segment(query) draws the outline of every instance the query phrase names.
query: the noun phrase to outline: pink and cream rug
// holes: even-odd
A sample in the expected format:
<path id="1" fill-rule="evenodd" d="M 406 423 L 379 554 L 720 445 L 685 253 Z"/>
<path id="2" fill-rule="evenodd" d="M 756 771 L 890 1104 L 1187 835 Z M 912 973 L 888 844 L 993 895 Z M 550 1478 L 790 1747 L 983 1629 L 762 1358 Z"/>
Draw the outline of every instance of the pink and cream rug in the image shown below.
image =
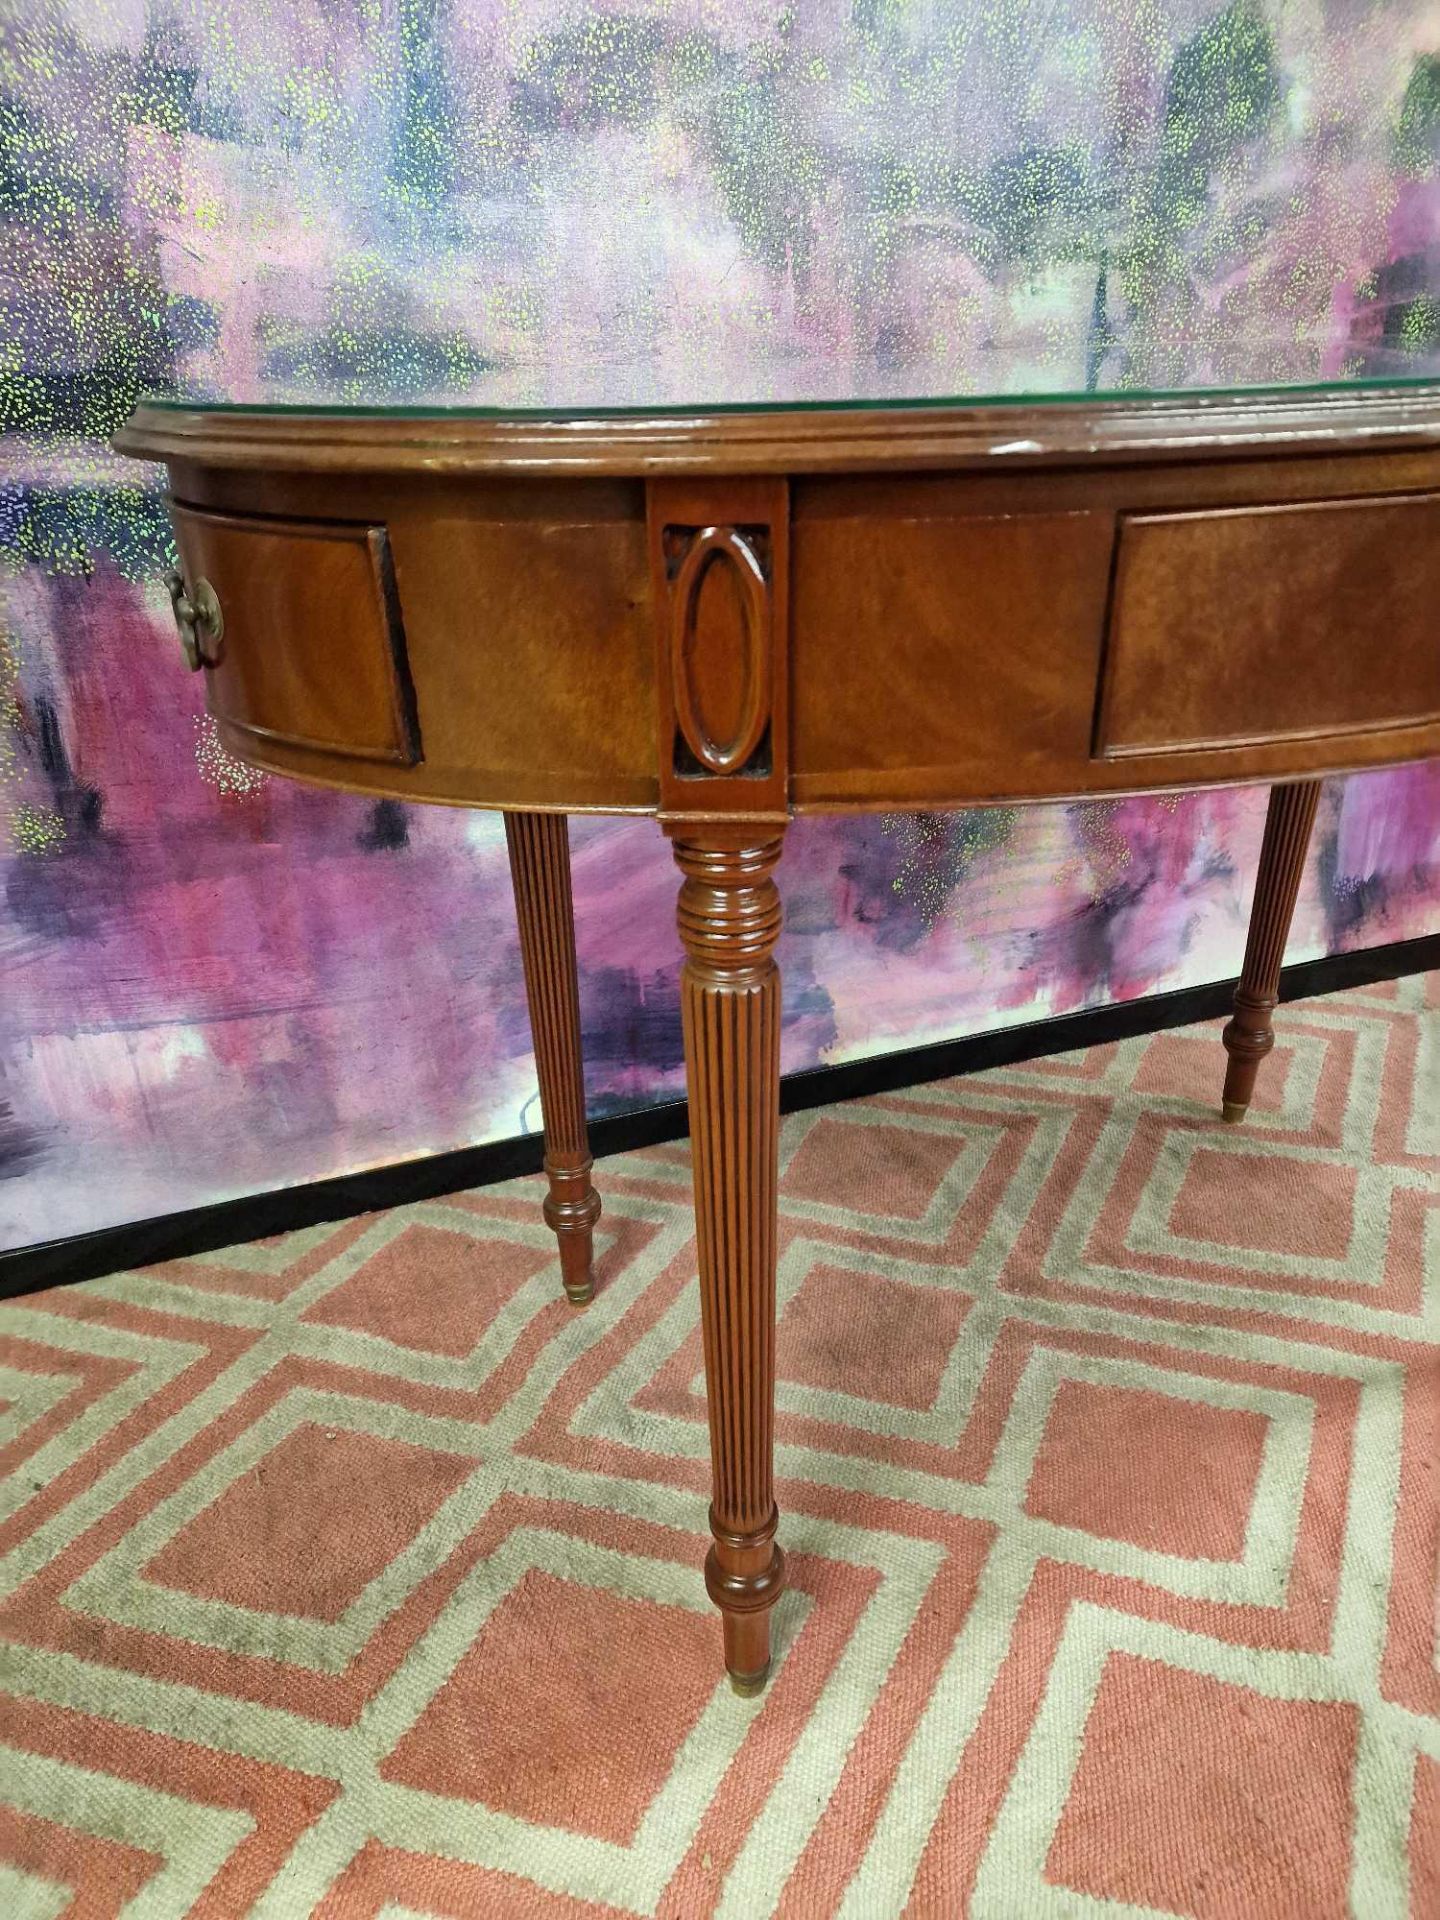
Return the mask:
<path id="1" fill-rule="evenodd" d="M 721 1678 L 718 1627 L 700 1583 L 708 1473 L 685 1149 L 640 1151 L 602 1164 L 601 1293 L 584 1315 L 566 1307 L 535 1181 L 478 1192 L 0 1305 L 1 1572 L 0 1915 L 276 1916 L 793 1916 L 792 1920 L 1174 1914 L 1209 1920 L 1440 1915 L 1440 1667 L 1436 1667 L 1440 1460 L 1440 974 L 1281 1009 L 1278 1044 L 1245 1127 L 1218 1124 L 1219 1030 L 1188 1030 L 791 1117 L 782 1137 L 778 1480 L 792 1588 L 777 1612 L 778 1670 L 762 1699 L 739 1701 Z"/>

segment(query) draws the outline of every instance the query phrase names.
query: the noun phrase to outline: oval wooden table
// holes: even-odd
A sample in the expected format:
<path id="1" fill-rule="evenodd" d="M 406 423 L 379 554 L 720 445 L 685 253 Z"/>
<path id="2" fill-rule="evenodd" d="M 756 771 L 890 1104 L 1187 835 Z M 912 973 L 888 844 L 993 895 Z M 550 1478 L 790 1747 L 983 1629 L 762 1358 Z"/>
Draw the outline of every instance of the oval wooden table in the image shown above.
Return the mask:
<path id="1" fill-rule="evenodd" d="M 1223 1117 L 1243 1117 L 1271 1032 L 1281 959 L 1322 774 L 1440 753 L 1440 385 L 1399 383 L 1024 402 L 561 414 L 142 405 L 116 442 L 121 452 L 166 463 L 183 572 L 171 580 L 181 635 L 227 749 L 261 769 L 376 795 L 505 811 L 544 1117 L 550 1220 L 571 1300 L 587 1300 L 596 1198 L 586 1137 L 565 815 L 593 810 L 654 815 L 674 843 L 685 960 L 682 995 L 713 1481 L 707 1588 L 722 1612 L 726 1665 L 738 1690 L 757 1690 L 769 1669 L 769 1611 L 784 1583 L 771 1478 L 780 1002 L 776 868 L 793 812 L 925 809 L 1262 781 L 1274 783 L 1247 950 L 1227 1045 Z"/>

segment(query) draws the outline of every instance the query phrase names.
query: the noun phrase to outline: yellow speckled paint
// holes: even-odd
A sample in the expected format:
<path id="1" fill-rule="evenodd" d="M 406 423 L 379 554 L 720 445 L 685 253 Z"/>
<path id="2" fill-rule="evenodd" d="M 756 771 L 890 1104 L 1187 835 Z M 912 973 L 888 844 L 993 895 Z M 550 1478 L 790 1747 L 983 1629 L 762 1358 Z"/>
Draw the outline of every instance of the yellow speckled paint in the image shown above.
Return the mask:
<path id="1" fill-rule="evenodd" d="M 1440 365 L 1440 20 L 1432 0 L 985 0 L 662 0 L 648 5 L 538 0 L 204 0 L 168 10 L 116 0 L 12 0 L 0 38 L 0 418 L 8 433 L 0 510 L 0 1176 L 0 1246 L 504 1134 L 537 1121 L 499 823 L 361 802 L 257 778 L 225 756 L 181 670 L 160 577 L 172 549 L 156 476 L 104 450 L 139 393 L 373 403 L 607 404 L 844 398 L 1346 378 Z M 1236 965 L 1265 796 L 1254 793 L 796 826 L 787 839 L 784 1060 L 791 1069 L 1226 974 Z M 595 821 L 574 831 L 591 1101 L 602 1110 L 674 1095 L 680 1080 L 672 867 L 653 828 Z M 1329 788 L 1295 928 L 1295 954 L 1406 937 L 1440 925 L 1440 777 L 1432 766 Z"/>

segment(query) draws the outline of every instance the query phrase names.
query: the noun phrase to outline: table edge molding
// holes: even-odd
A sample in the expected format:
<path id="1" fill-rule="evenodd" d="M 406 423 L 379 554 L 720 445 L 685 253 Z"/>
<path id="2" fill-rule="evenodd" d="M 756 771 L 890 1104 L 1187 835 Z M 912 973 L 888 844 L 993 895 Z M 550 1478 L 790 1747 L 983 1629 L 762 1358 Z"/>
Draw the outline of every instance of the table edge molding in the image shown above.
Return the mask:
<path id="1" fill-rule="evenodd" d="M 457 410 L 416 413 L 158 405 L 142 402 L 112 444 L 133 458 L 293 472 L 635 478 L 685 474 L 795 474 L 1141 463 L 1264 455 L 1283 456 L 1440 445 L 1439 382 L 1404 388 L 1288 389 L 924 407 L 884 406 L 734 412 L 474 415 Z"/>

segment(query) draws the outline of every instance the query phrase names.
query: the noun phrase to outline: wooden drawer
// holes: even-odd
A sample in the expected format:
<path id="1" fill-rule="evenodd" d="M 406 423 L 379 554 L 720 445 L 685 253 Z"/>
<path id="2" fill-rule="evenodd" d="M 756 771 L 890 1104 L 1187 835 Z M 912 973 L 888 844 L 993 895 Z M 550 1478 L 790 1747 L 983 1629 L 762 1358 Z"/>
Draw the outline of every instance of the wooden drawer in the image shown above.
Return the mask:
<path id="1" fill-rule="evenodd" d="M 229 515 L 171 504 L 187 583 L 208 580 L 220 603 L 224 623 L 216 663 L 206 667 L 208 704 L 218 720 L 262 746 L 265 741 L 400 766 L 416 765 L 422 753 L 389 545 L 384 527 Z"/>
<path id="2" fill-rule="evenodd" d="M 1440 493 L 1121 516 L 1094 748 L 1106 759 L 1352 734 L 1440 719 Z"/>

